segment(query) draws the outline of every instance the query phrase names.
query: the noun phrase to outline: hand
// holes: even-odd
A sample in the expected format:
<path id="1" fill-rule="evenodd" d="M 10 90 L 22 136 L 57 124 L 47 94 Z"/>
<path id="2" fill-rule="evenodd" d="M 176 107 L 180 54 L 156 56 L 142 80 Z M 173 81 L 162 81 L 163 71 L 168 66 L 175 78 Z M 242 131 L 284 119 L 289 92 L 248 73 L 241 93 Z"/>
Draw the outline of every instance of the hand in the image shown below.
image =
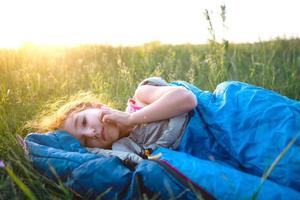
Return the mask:
<path id="1" fill-rule="evenodd" d="M 102 108 L 99 115 L 99 119 L 104 123 L 109 123 L 114 124 L 120 128 L 120 129 L 125 130 L 131 129 L 136 125 L 132 124 L 132 123 L 130 119 L 132 114 L 112 109 L 106 107 L 102 107 Z"/>

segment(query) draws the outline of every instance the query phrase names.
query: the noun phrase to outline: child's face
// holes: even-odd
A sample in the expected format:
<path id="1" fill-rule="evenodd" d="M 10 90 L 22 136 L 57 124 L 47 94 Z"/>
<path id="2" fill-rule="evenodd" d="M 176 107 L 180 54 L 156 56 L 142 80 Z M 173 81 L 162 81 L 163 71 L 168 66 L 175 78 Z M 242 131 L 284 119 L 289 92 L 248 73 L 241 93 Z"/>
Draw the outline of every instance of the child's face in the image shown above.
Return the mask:
<path id="1" fill-rule="evenodd" d="M 111 124 L 104 124 L 99 120 L 99 116 L 101 109 L 97 108 L 91 108 L 75 113 L 71 114 L 66 120 L 63 125 L 62 129 L 68 132 L 80 141 L 83 146 L 91 147 L 110 148 L 113 142 L 119 139 L 120 135 L 119 129 L 115 126 Z"/>

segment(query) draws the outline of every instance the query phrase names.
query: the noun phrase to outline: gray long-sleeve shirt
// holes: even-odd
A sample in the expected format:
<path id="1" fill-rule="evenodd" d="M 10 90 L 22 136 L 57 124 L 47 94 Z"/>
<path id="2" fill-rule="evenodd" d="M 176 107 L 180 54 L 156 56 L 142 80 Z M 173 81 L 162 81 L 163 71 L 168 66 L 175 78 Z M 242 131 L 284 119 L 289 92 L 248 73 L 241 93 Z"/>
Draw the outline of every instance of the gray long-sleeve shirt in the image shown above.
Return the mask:
<path id="1" fill-rule="evenodd" d="M 147 149 L 150 148 L 154 150 L 159 147 L 164 147 L 168 148 L 175 149 L 179 146 L 184 130 L 186 124 L 188 120 L 188 113 L 183 113 L 183 114 L 164 120 L 139 125 L 132 131 L 128 137 L 124 137 L 113 143 L 112 150 L 105 150 L 97 148 L 88 148 L 91 152 L 108 156 L 115 155 L 123 160 L 127 159 L 131 159 L 133 162 L 137 163 L 141 161 L 141 157 L 138 155 L 141 155 L 143 149 Z M 151 77 L 144 80 L 139 84 L 139 86 L 148 84 L 158 86 L 167 86 L 168 84 L 166 81 L 159 77 Z M 128 152 L 128 154 L 125 153 Z"/>

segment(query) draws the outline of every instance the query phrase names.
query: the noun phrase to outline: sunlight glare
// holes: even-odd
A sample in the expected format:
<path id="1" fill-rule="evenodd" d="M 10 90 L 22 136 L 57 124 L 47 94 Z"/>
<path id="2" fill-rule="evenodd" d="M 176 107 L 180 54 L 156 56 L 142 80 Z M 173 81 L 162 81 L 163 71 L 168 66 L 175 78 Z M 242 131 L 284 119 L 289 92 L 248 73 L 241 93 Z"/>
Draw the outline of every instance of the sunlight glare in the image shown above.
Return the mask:
<path id="1" fill-rule="evenodd" d="M 72 45 L 93 43 L 116 45 L 140 45 L 147 42 L 156 41 L 173 44 L 190 43 L 197 44 L 206 42 L 209 37 L 207 22 L 203 14 L 205 9 L 210 9 L 214 21 L 219 17 L 219 7 L 224 1 L 215 0 L 211 1 L 203 0 L 86 0 L 18 0 L 4 1 L 0 0 L 0 22 L 1 26 L 0 39 L 0 47 L 17 47 L 27 42 L 43 45 Z M 296 0 L 289 0 L 270 3 L 264 3 L 258 0 L 242 2 L 235 0 L 225 2 L 227 9 L 227 22 L 228 30 L 222 30 L 220 19 L 213 22 L 219 39 L 225 37 L 231 41 L 241 42 L 250 41 L 255 41 L 259 39 L 268 39 L 278 36 L 299 36 L 300 31 L 295 22 L 300 18 L 295 5 Z M 289 8 L 283 10 L 283 5 Z"/>

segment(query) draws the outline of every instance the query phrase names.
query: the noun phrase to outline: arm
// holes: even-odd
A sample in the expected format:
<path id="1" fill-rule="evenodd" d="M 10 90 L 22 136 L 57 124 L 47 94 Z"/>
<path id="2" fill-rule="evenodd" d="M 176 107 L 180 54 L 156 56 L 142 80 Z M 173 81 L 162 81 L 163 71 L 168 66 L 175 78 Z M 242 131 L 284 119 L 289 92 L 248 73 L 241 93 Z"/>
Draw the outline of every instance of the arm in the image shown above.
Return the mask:
<path id="1" fill-rule="evenodd" d="M 135 93 L 134 98 L 139 102 L 146 105 L 144 108 L 133 113 L 126 113 L 124 112 L 111 110 L 103 111 L 100 117 L 103 122 L 111 122 L 125 126 L 129 126 L 161 120 L 173 117 L 182 113 L 188 112 L 194 108 L 197 104 L 196 98 L 193 93 L 182 87 L 178 86 L 159 86 L 143 85 L 138 88 Z"/>
<path id="2" fill-rule="evenodd" d="M 139 87 L 136 91 L 134 96 L 136 100 L 142 103 L 147 105 L 142 109 L 130 114 L 129 123 L 133 125 L 151 122 L 165 119 L 170 118 L 189 111 L 193 109 L 197 104 L 196 98 L 193 93 L 182 87 L 178 86 L 158 86 L 144 85 Z"/>

